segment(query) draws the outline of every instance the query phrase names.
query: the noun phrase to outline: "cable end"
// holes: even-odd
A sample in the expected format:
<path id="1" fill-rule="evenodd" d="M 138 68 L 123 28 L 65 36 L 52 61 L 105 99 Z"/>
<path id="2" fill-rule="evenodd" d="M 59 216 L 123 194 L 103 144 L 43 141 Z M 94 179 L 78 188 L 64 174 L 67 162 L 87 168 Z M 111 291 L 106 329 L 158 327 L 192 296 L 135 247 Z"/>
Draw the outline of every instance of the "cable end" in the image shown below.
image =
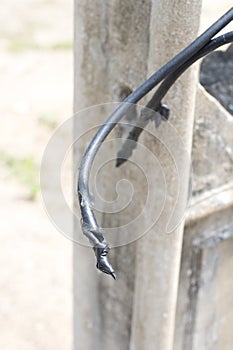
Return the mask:
<path id="1" fill-rule="evenodd" d="M 98 247 L 94 248 L 95 253 L 97 258 L 97 262 L 96 267 L 101 271 L 112 276 L 115 280 L 116 278 L 116 276 L 113 268 L 108 260 L 107 256 L 109 249 L 109 247 L 107 246 L 105 247 Z"/>
<path id="2" fill-rule="evenodd" d="M 120 167 L 121 165 L 127 161 L 127 159 L 125 158 L 117 158 L 116 161 L 116 167 Z"/>
<path id="3" fill-rule="evenodd" d="M 116 276 L 114 272 L 112 272 L 111 275 L 112 276 L 114 280 L 116 280 Z"/>

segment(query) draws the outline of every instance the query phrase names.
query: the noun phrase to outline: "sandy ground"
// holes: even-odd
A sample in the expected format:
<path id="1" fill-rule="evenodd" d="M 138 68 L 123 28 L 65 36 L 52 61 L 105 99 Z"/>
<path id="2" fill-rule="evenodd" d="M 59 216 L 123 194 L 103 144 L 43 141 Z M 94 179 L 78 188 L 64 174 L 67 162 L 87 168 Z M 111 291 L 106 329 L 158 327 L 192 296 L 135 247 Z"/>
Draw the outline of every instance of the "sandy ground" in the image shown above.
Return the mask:
<path id="1" fill-rule="evenodd" d="M 0 262 L 1 266 L 0 281 L 0 349 L 14 350 L 19 349 L 27 350 L 31 349 L 44 350 L 52 349 L 61 350 L 68 350 L 72 348 L 72 244 L 55 230 L 44 211 L 38 191 L 38 170 L 44 148 L 55 127 L 72 114 L 72 25 L 73 15 L 72 2 L 68 0 L 23 0 L 19 2 L 15 0 L 2 0 L 0 18 L 0 74 L 1 78 L 0 95 L 1 132 L 0 143 L 1 168 L 0 185 L 1 196 L 0 205 L 1 218 L 0 223 Z M 219 5 L 213 5 L 213 1 L 204 0 L 204 12 L 201 27 L 205 28 L 232 5 L 232 1 L 225 0 Z"/>
<path id="2" fill-rule="evenodd" d="M 0 207 L 1 216 L 0 225 L 0 262 L 1 266 L 0 281 L 0 349 L 14 350 L 19 349 L 29 350 L 33 349 L 42 350 L 52 349 L 63 350 L 72 348 L 72 244 L 53 227 L 44 211 L 38 190 L 39 166 L 44 149 L 56 125 L 72 115 L 72 71 L 73 67 L 72 56 L 72 2 L 66 0 L 44 1 L 40 0 L 28 1 L 3 0 L 0 16 L 0 74 L 1 78 L 0 95 L 1 132 L 0 143 L 1 166 L 0 189 L 1 196 Z"/>

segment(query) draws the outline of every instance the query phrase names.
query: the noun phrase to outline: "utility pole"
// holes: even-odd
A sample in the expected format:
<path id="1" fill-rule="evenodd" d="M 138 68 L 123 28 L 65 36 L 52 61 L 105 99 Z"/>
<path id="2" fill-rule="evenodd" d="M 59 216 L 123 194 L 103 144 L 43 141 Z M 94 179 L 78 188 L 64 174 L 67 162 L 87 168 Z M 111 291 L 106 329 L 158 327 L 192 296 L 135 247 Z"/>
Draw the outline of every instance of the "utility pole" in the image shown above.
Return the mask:
<path id="1" fill-rule="evenodd" d="M 152 140 L 148 134 L 144 133 L 142 138 L 145 145 L 162 161 L 163 171 L 167 186 L 167 196 L 164 209 L 158 221 L 142 238 L 131 244 L 113 249 L 111 253 L 112 263 L 118 266 L 119 277 L 117 281 L 110 280 L 109 276 L 99 275 L 94 267 L 95 263 L 90 250 L 77 244 L 74 247 L 74 326 L 75 350 L 98 349 L 105 350 L 110 349 L 133 350 L 150 349 L 153 343 L 153 349 L 172 350 L 175 325 L 175 316 L 183 234 L 183 225 L 182 221 L 170 234 L 166 233 L 168 216 L 174 206 L 174 188 L 177 188 L 177 178 L 173 176 L 174 162 L 158 143 Z M 94 105 L 114 101 L 120 101 L 125 93 L 134 89 L 156 70 L 192 41 L 198 34 L 201 5 L 201 0 L 172 2 L 167 0 L 129 0 L 111 1 L 75 0 L 75 91 L 74 112 Z M 178 81 L 168 94 L 164 102 L 168 105 L 171 112 L 169 120 L 184 144 L 186 150 L 190 153 L 192 140 L 197 76 L 197 69 L 193 66 Z M 181 154 L 177 162 L 182 174 L 182 183 L 179 199 L 181 212 L 187 200 L 189 179 L 189 169 Z M 75 119 L 74 136 L 82 127 L 83 131 L 100 122 L 97 114 L 92 121 Z M 80 146 L 74 146 L 74 164 L 76 165 L 87 144 Z M 156 176 L 156 170 L 147 163 L 147 176 L 154 179 L 155 189 L 159 180 Z M 111 179 L 115 178 L 115 168 L 107 175 L 108 185 L 102 187 L 107 194 L 111 190 Z M 119 170 L 122 177 L 126 173 L 133 178 L 133 168 L 127 163 Z M 74 220 L 74 232 L 80 230 L 80 221 Z M 160 204 L 159 192 L 154 199 L 155 207 Z M 145 214 L 143 225 L 152 219 Z M 135 179 L 135 184 L 140 190 L 140 185 Z M 128 211 L 129 218 L 133 216 L 133 212 Z M 79 206 L 75 200 L 75 210 Z M 102 216 L 102 222 L 106 221 L 106 217 Z"/>

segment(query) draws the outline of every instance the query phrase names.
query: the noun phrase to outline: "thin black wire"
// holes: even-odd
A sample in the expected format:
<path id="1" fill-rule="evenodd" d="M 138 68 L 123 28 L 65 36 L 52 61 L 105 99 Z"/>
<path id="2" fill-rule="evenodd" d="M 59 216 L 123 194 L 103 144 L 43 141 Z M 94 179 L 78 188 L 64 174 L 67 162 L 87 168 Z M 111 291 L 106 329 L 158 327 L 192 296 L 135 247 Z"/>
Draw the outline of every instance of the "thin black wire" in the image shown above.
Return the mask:
<path id="1" fill-rule="evenodd" d="M 120 121 L 127 111 L 130 105 L 136 103 L 165 78 L 170 77 L 166 84 L 170 84 L 174 76 L 170 76 L 179 69 L 182 71 L 182 66 L 196 54 L 223 28 L 233 19 L 233 8 L 232 8 L 188 46 L 162 67 L 142 84 L 124 100 L 122 104 L 116 109 L 99 129 L 95 135 L 87 148 L 80 165 L 77 190 L 78 190 L 79 200 L 83 223 L 82 222 L 83 233 L 88 237 L 94 248 L 97 259 L 97 267 L 104 272 L 115 276 L 114 271 L 107 258 L 107 255 L 109 248 L 108 244 L 104 238 L 103 233 L 96 220 L 91 205 L 91 200 L 89 192 L 89 179 L 90 173 L 94 159 L 102 143 L 118 122 Z"/>
<path id="2" fill-rule="evenodd" d="M 175 71 L 167 76 L 163 81 L 146 106 L 146 109 L 143 109 L 137 125 L 133 127 L 128 136 L 124 142 L 121 149 L 118 153 L 116 164 L 118 166 L 122 165 L 125 162 L 130 158 L 136 146 L 136 142 L 139 138 L 143 130 L 149 122 L 151 120 L 150 115 L 153 117 L 151 118 L 156 117 L 155 113 L 148 113 L 148 109 L 155 111 L 159 108 L 162 100 L 168 91 L 175 82 L 191 65 L 204 56 L 220 47 L 221 46 L 233 42 L 233 32 L 229 32 L 211 40 L 211 41 L 198 52 L 193 56 L 184 64 Z M 136 141 L 134 142 L 128 142 L 130 141 Z"/>
<path id="3" fill-rule="evenodd" d="M 189 59 L 185 64 L 180 67 L 174 72 L 168 75 L 166 79 L 164 79 L 164 80 L 148 104 L 148 108 L 153 108 L 151 109 L 157 108 L 156 104 L 162 100 L 162 99 L 170 88 L 175 82 L 184 72 L 186 70 L 194 63 L 199 59 L 220 47 L 221 46 L 232 42 L 233 40 L 233 32 L 229 32 L 227 33 L 222 35 L 218 37 L 213 39 L 204 47 L 198 52 Z"/>

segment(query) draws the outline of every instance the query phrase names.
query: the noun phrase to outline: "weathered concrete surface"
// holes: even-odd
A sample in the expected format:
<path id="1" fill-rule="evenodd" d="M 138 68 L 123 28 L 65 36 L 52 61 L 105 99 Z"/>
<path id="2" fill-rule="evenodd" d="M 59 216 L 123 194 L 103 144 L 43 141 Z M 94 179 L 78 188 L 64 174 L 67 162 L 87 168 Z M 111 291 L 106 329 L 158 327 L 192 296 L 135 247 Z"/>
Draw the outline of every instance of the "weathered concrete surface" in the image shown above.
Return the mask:
<path id="1" fill-rule="evenodd" d="M 166 350 L 172 348 L 175 310 L 182 239 L 183 225 L 179 226 L 171 235 L 164 235 L 167 223 L 167 218 L 175 204 L 178 182 L 173 161 L 167 150 L 152 137 L 145 134 L 143 144 L 153 152 L 161 163 L 167 183 L 168 196 L 163 214 L 155 228 L 148 232 L 146 236 L 135 244 L 112 250 L 111 261 L 116 267 L 119 278 L 116 283 L 103 275 L 97 276 L 91 250 L 76 245 L 74 250 L 75 320 L 75 349 L 143 349 L 150 349 L 153 343 L 153 348 Z M 113 99 L 119 101 L 126 90 L 134 88 L 156 69 L 164 63 L 196 37 L 198 30 L 201 1 L 194 2 L 146 1 L 104 1 L 98 3 L 91 1 L 76 0 L 75 73 L 75 111 L 94 104 L 108 102 Z M 195 68 L 186 73 L 171 91 L 166 101 L 172 111 L 171 121 L 185 145 L 186 149 L 190 152 L 191 146 L 195 92 L 196 73 Z M 133 178 L 133 168 L 127 163 L 116 175 L 116 170 L 112 167 L 105 176 L 105 183 L 99 184 L 103 194 L 114 192 L 113 183 L 118 176 Z M 182 189 L 179 201 L 182 208 L 187 199 L 189 168 L 182 155 L 176 160 L 182 172 Z M 127 212 L 127 217 L 123 214 L 115 218 L 105 215 L 101 219 L 102 225 L 119 225 L 127 219 L 131 219 L 134 214 L 133 209 Z M 148 161 L 144 169 L 148 178 L 154 180 L 155 189 L 160 182 L 158 174 Z M 90 121 L 75 122 L 75 133 L 82 129 L 90 128 Z M 77 164 L 86 144 L 75 147 L 75 164 Z M 146 189 L 136 178 L 135 183 L 142 195 Z M 144 229 L 151 219 L 146 213 L 141 224 Z M 158 192 L 154 201 L 155 211 L 161 206 Z M 93 123 L 100 122 L 97 115 L 93 119 Z M 75 230 L 79 230 L 79 220 L 75 224 Z M 134 294 L 134 282 L 136 278 L 136 289 Z M 139 209 L 143 203 L 138 201 Z M 191 25 L 190 15 L 193 19 Z"/>
<path id="2" fill-rule="evenodd" d="M 232 75 L 233 67 L 233 44 L 231 44 L 226 51 L 218 50 L 207 56 L 202 62 L 200 69 L 200 81 L 207 91 L 212 95 L 225 107 L 227 111 L 233 115 L 233 103 L 232 99 L 233 93 L 233 73 Z"/>
<path id="3" fill-rule="evenodd" d="M 233 118 L 220 104 L 220 103 L 211 96 L 201 87 L 199 87 L 197 96 L 195 116 L 196 115 L 194 130 L 192 155 L 193 179 L 192 188 L 193 186 L 193 195 L 196 196 L 205 191 L 213 189 L 232 181 L 233 165 L 233 139 L 232 135 L 233 131 Z"/>
<path id="4" fill-rule="evenodd" d="M 231 276 L 232 272 L 232 240 L 233 224 L 232 220 L 233 204 L 233 182 L 227 186 L 219 188 L 200 195 L 192 204 L 187 222 L 185 227 L 182 258 L 176 319 L 176 328 L 174 350 L 198 349 L 202 350 L 211 349 L 218 350 L 222 349 L 230 350 L 232 346 L 232 319 L 233 315 L 232 308 L 232 281 Z"/>
<path id="5" fill-rule="evenodd" d="M 195 120 L 192 155 L 193 169 L 193 196 L 186 221 L 183 246 L 176 319 L 175 350 L 188 349 L 198 349 L 202 350 L 211 349 L 217 350 L 222 349 L 230 350 L 233 342 L 232 331 L 232 321 L 233 315 L 231 306 L 232 302 L 231 296 L 232 284 L 231 280 L 232 262 L 232 238 L 233 226 L 232 222 L 233 204 L 233 164 L 232 159 L 233 141 L 232 137 L 233 127 L 233 120 L 231 115 L 212 97 L 201 87 L 199 87 L 196 99 Z"/>
<path id="6" fill-rule="evenodd" d="M 146 79 L 147 71 L 150 16 L 150 1 L 121 1 L 101 2 L 76 0 L 75 41 L 75 112 L 85 107 L 108 102 L 122 100 L 124 94 L 134 88 Z M 117 248 L 117 256 L 115 250 L 111 250 L 111 261 L 117 270 L 117 275 L 120 276 L 116 283 L 107 276 L 103 275 L 98 276 L 92 251 L 76 245 L 74 251 L 74 272 L 75 300 L 74 305 L 75 315 L 74 319 L 75 349 L 128 349 L 129 345 L 132 312 L 134 277 L 135 243 L 121 248 Z M 124 169 L 120 169 L 115 176 L 115 164 L 111 162 L 109 171 L 104 172 L 104 177 L 99 179 L 99 185 L 103 197 L 110 199 L 114 197 L 115 183 L 116 176 L 126 177 Z M 95 116 L 89 124 L 84 120 L 76 122 L 74 131 L 87 130 L 92 124 L 103 122 L 107 116 L 105 107 L 103 105 L 101 122 L 99 114 Z M 108 226 L 109 220 L 112 226 L 120 225 L 124 217 L 114 219 L 105 215 L 99 221 L 104 226 Z M 82 147 L 74 151 L 76 167 L 87 144 L 82 143 Z M 76 221 L 74 230 L 80 230 L 80 222 Z M 127 169 L 129 176 L 132 171 L 129 166 Z"/>
<path id="7" fill-rule="evenodd" d="M 233 302 L 232 283 L 232 279 L 229 277 L 232 275 L 233 263 L 233 255 L 232 257 L 233 243 L 232 233 L 233 227 L 232 222 L 229 220 L 223 232 L 226 237 L 228 232 L 228 238 L 224 238 L 215 244 L 211 242 L 203 242 L 205 243 L 202 254 L 202 269 L 199 276 L 200 282 L 200 288 L 198 292 L 198 302 L 196 312 L 196 322 L 193 336 L 194 340 L 193 349 L 195 350 L 199 349 L 230 350 L 232 349 L 233 336 L 232 333 L 233 315 L 232 306 Z M 217 233 L 215 229 L 214 236 Z"/>
<path id="8" fill-rule="evenodd" d="M 176 303 L 177 288 L 182 240 L 183 227 L 181 223 L 170 235 L 166 234 L 166 226 L 171 210 L 174 206 L 175 194 L 178 185 L 173 162 L 169 154 L 165 151 L 163 146 L 144 135 L 145 143 L 157 156 L 162 165 L 167 184 L 167 196 L 164 210 L 156 225 L 138 242 L 137 253 L 136 287 L 132 331 L 132 349 L 173 349 L 173 333 Z M 149 74 L 168 60 L 196 37 L 199 24 L 200 2 L 192 2 L 182 1 L 178 2 L 164 1 L 152 1 L 150 35 L 150 51 L 148 65 Z M 190 153 L 194 110 L 196 72 L 194 68 L 186 73 L 171 90 L 164 102 L 168 105 L 171 110 L 170 121 L 184 142 L 186 148 Z M 181 154 L 176 160 L 176 165 L 182 169 L 181 181 L 183 185 L 181 191 L 180 204 L 185 202 L 187 198 L 189 167 Z M 151 169 L 154 175 L 156 188 L 156 179 L 155 170 Z M 190 26 L 190 16 L 193 20 Z M 158 194 L 155 202 L 159 201 Z M 149 218 L 145 216 L 145 221 Z"/>

